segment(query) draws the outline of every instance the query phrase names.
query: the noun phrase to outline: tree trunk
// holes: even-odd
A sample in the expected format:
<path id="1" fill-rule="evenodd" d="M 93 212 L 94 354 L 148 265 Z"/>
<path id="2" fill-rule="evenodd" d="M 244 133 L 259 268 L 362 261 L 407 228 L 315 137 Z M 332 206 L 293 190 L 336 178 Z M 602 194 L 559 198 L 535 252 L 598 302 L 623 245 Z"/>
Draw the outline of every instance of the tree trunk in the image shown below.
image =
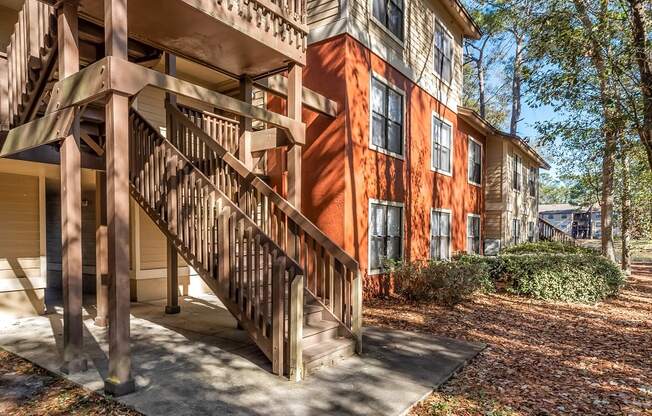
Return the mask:
<path id="1" fill-rule="evenodd" d="M 602 254 L 610 260 L 615 262 L 615 255 L 613 239 L 613 221 L 612 223 L 614 197 L 613 196 L 613 187 L 614 177 L 613 173 L 615 162 L 615 134 L 611 131 L 607 129 L 605 133 L 605 146 L 602 164 L 602 176 L 601 213 L 601 240 Z"/>
<path id="2" fill-rule="evenodd" d="M 478 66 L 477 71 L 478 69 L 479 93 L 479 106 L 480 116 L 485 119 L 486 115 L 486 107 L 485 84 L 485 77 L 483 64 L 482 59 L 478 59 Z"/>
<path id="3" fill-rule="evenodd" d="M 635 58 L 639 68 L 640 78 L 640 87 L 643 98 L 644 107 L 643 112 L 643 125 L 639 134 L 646 151 L 647 156 L 650 169 L 652 169 L 652 60 L 647 52 L 648 46 L 648 37 L 646 31 L 646 21 L 643 0 L 628 0 L 632 29 L 632 40 L 635 53 Z"/>
<path id="4" fill-rule="evenodd" d="M 631 206 L 631 197 L 629 179 L 630 181 L 630 170 L 626 154 L 624 151 L 621 158 L 622 170 L 622 184 L 621 207 L 621 231 L 622 245 L 621 268 L 627 276 L 631 274 L 631 262 L 630 251 L 631 237 L 630 220 L 631 214 L 630 210 Z"/>
<path id="5" fill-rule="evenodd" d="M 513 63 L 512 94 L 512 103 L 510 127 L 510 134 L 515 135 L 517 134 L 517 130 L 521 115 L 521 78 L 522 56 L 522 37 L 516 34 L 515 35 L 516 41 L 514 58 Z"/>

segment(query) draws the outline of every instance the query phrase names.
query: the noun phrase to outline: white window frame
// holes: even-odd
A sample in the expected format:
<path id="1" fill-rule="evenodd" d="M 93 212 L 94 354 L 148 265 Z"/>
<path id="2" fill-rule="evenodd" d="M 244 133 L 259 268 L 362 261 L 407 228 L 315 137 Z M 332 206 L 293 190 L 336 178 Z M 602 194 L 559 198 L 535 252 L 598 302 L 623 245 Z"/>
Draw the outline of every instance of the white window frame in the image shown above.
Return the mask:
<path id="1" fill-rule="evenodd" d="M 406 12 L 407 0 L 403 0 L 403 12 L 402 31 L 402 35 L 403 39 L 400 38 L 395 34 L 382 22 L 375 17 L 373 11 L 373 0 L 368 0 L 368 7 L 369 19 L 395 42 L 402 48 L 404 47 L 406 35 L 406 29 L 405 25 L 406 19 Z"/>
<path id="2" fill-rule="evenodd" d="M 521 192 L 523 185 L 523 161 L 521 156 L 514 152 L 510 161 L 511 167 L 510 188 L 515 192 Z M 518 185 L 518 189 L 514 187 L 514 177 L 515 173 L 517 175 L 516 180 L 516 184 Z"/>
<path id="3" fill-rule="evenodd" d="M 400 258 L 403 259 L 405 251 L 405 210 L 404 203 L 370 198 L 368 203 L 367 226 L 368 226 L 367 233 L 368 246 L 367 257 L 368 275 L 378 275 L 387 273 L 387 269 L 382 268 L 378 269 L 372 269 L 371 266 L 370 256 L 371 250 L 371 227 L 370 219 L 371 221 L 372 204 L 389 206 L 401 208 L 401 225 L 400 229 L 401 241 L 401 249 Z"/>
<path id="4" fill-rule="evenodd" d="M 431 135 L 430 144 L 431 151 L 430 156 L 430 163 L 431 171 L 436 172 L 440 174 L 452 177 L 454 168 L 454 146 L 455 132 L 452 123 L 444 118 L 440 114 L 433 110 L 431 117 L 431 122 L 430 131 Z M 434 130 L 434 120 L 435 118 L 444 124 L 448 125 L 450 129 L 450 144 L 449 161 L 450 171 L 446 171 L 439 168 L 435 167 L 433 162 L 434 148 L 434 138 L 433 134 Z"/>
<path id="5" fill-rule="evenodd" d="M 521 241 L 521 220 L 515 217 L 513 218 L 512 219 L 512 230 L 510 238 L 511 242 L 515 245 L 520 243 Z M 519 225 L 518 226 L 518 233 L 515 232 L 516 229 L 515 224 Z"/>
<path id="6" fill-rule="evenodd" d="M 433 75 L 442 83 L 447 87 L 451 87 L 455 78 L 455 54 L 456 50 L 455 46 L 455 38 L 442 19 L 440 19 L 436 16 L 433 16 L 432 48 L 433 64 L 431 68 Z M 442 74 L 439 73 L 436 69 L 436 63 L 434 58 L 435 54 L 436 47 L 435 45 L 437 28 L 438 24 L 443 30 L 443 33 L 450 38 L 451 50 L 451 74 L 450 81 L 445 80 Z"/>
<path id="7" fill-rule="evenodd" d="M 483 170 L 484 166 L 483 155 L 484 155 L 483 150 L 483 144 L 469 135 L 468 137 L 467 150 L 467 180 L 469 184 L 480 187 L 482 186 L 482 182 L 484 178 L 484 174 Z M 476 183 L 470 179 L 471 169 L 470 152 L 471 142 L 473 142 L 478 145 L 479 145 L 480 149 L 480 183 Z"/>
<path id="8" fill-rule="evenodd" d="M 467 215 L 466 232 L 466 245 L 467 245 L 466 249 L 467 253 L 471 254 L 471 251 L 469 250 L 468 241 L 469 237 L 468 233 L 469 227 L 469 220 L 472 218 L 477 218 L 479 221 L 479 233 L 478 237 L 479 243 L 479 252 L 476 254 L 482 255 L 483 251 L 482 242 L 482 222 L 481 215 L 472 213 L 468 213 Z"/>
<path id="9" fill-rule="evenodd" d="M 528 169 L 528 196 L 531 198 L 536 198 L 538 194 L 538 171 L 536 167 L 537 166 L 530 166 Z M 530 180 L 533 176 L 533 181 L 534 187 L 534 195 L 532 195 L 530 185 Z M 532 175 L 533 171 L 536 172 Z"/>
<path id="10" fill-rule="evenodd" d="M 449 215 L 449 224 L 448 247 L 448 259 L 439 259 L 439 261 L 444 260 L 450 260 L 452 257 L 452 249 L 453 227 L 453 214 L 451 209 L 441 208 L 431 208 L 429 215 L 430 215 L 429 247 L 429 251 L 428 256 L 431 260 L 437 260 L 432 257 L 432 248 L 433 240 L 432 242 L 433 230 L 433 220 L 432 222 L 433 213 L 437 212 L 440 213 L 445 213 Z"/>
<path id="11" fill-rule="evenodd" d="M 390 82 L 384 77 L 376 72 L 372 71 L 369 81 L 369 95 L 368 99 L 369 107 L 369 118 L 368 141 L 368 147 L 372 150 L 401 160 L 405 159 L 407 135 L 406 134 L 406 108 L 407 104 L 405 91 Z M 382 147 L 373 144 L 373 112 L 372 108 L 373 92 L 373 79 L 375 78 L 399 94 L 402 98 L 402 113 L 401 136 L 401 148 L 402 154 L 396 153 Z"/>

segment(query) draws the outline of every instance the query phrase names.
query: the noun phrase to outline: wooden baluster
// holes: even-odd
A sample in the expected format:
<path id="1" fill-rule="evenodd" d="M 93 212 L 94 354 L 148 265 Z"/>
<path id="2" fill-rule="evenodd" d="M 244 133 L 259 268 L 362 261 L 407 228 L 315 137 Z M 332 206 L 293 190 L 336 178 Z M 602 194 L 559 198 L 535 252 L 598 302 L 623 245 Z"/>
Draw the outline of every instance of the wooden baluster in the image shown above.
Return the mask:
<path id="1" fill-rule="evenodd" d="M 353 312 L 351 323 L 351 330 L 356 338 L 356 352 L 361 355 L 362 351 L 362 321 L 363 317 L 362 312 L 362 278 L 359 270 L 351 271 L 352 275 L 352 289 L 351 300 Z"/>
<path id="2" fill-rule="evenodd" d="M 274 374 L 282 375 L 284 370 L 283 362 L 284 358 L 284 308 L 285 277 L 286 263 L 286 257 L 274 250 L 272 256 L 274 259 L 272 281 L 272 370 Z"/>
<path id="3" fill-rule="evenodd" d="M 304 281 L 304 275 L 296 275 L 294 268 L 289 275 L 289 279 L 290 285 L 289 289 L 288 330 L 289 362 L 289 378 L 293 381 L 300 381 L 303 376 L 302 344 L 303 334 Z"/>
<path id="4" fill-rule="evenodd" d="M 253 279 L 254 275 L 253 270 L 253 249 L 252 251 L 253 242 L 252 227 L 248 225 L 246 232 L 246 256 L 247 278 L 247 298 L 245 314 L 247 318 L 252 319 L 253 317 L 252 298 L 253 300 Z"/>
<path id="5" fill-rule="evenodd" d="M 262 292 L 263 315 L 263 328 L 264 336 L 268 338 L 270 337 L 268 330 L 268 324 L 270 317 L 270 300 L 269 293 L 271 289 L 270 284 L 269 255 L 269 251 L 268 244 L 263 245 L 263 281 L 262 286 L 263 294 Z"/>
<path id="6" fill-rule="evenodd" d="M 333 299 L 332 297 L 333 305 L 333 313 L 338 319 L 342 320 L 342 306 L 343 284 L 343 279 L 341 274 L 338 270 L 338 266 L 339 262 L 335 261 L 333 265 Z"/>
<path id="7" fill-rule="evenodd" d="M 261 287 L 261 253 L 260 249 L 261 243 L 261 239 L 260 234 L 256 234 L 255 238 L 254 247 L 254 305 L 253 307 L 254 311 L 253 320 L 254 318 L 254 323 L 257 329 L 260 330 L 260 315 L 261 317 L 260 309 Z"/>
<path id="8" fill-rule="evenodd" d="M 325 253 L 325 249 L 321 246 L 317 247 L 318 270 L 320 286 L 320 293 L 315 295 L 321 296 L 323 302 L 326 303 L 326 264 L 324 260 Z"/>
<path id="9" fill-rule="evenodd" d="M 237 232 L 238 234 L 238 243 L 237 248 L 238 252 L 237 256 L 238 262 L 238 280 L 237 284 L 238 290 L 238 300 L 237 302 L 241 311 L 243 307 L 244 293 L 243 287 L 244 289 L 244 229 L 243 224 L 244 222 L 241 218 L 238 222 Z"/>

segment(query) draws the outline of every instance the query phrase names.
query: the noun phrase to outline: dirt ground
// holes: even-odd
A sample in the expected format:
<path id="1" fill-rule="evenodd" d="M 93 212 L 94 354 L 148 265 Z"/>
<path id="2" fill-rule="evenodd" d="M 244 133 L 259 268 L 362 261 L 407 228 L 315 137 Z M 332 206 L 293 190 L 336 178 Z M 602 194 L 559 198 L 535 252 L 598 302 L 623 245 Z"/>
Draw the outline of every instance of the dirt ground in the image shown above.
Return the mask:
<path id="1" fill-rule="evenodd" d="M 412 415 L 493 415 L 544 415 L 561 414 L 584 415 L 652 415 L 652 265 L 635 265 L 630 282 L 618 297 L 593 306 L 573 305 L 532 300 L 504 294 L 482 295 L 467 303 L 448 308 L 422 304 L 411 304 L 399 299 L 378 300 L 365 304 L 365 325 L 377 325 L 424 332 L 486 343 L 489 347 L 440 389 L 413 410 Z"/>
<path id="2" fill-rule="evenodd" d="M 141 414 L 134 410 L 95 393 L 89 391 L 23 359 L 0 348 L 0 415 L 7 416 L 33 416 L 37 415 L 60 416 L 74 415 L 105 416 L 135 416 Z"/>

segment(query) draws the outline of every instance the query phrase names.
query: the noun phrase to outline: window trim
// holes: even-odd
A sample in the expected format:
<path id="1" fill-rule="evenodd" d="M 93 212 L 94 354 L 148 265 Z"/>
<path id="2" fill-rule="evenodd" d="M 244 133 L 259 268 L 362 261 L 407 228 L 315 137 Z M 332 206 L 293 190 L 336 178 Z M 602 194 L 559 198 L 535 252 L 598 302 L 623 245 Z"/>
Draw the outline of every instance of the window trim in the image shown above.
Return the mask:
<path id="1" fill-rule="evenodd" d="M 436 78 L 445 86 L 452 89 L 453 82 L 455 78 L 455 38 L 453 34 L 444 23 L 442 19 L 433 14 L 433 28 L 431 44 L 432 44 L 432 48 L 433 64 L 431 67 L 431 72 L 435 78 Z M 439 24 L 447 35 L 450 37 L 452 50 L 451 53 L 451 78 L 450 82 L 445 80 L 442 75 L 438 73 L 435 69 L 434 55 L 435 51 L 435 46 L 434 46 L 437 27 L 437 24 Z"/>
<path id="2" fill-rule="evenodd" d="M 482 187 L 482 182 L 484 179 L 484 151 L 483 144 L 479 141 L 473 138 L 472 136 L 468 135 L 467 152 L 467 180 L 469 184 L 479 187 Z M 471 163 L 470 162 L 470 143 L 472 142 L 478 144 L 480 148 L 480 168 L 481 174 L 480 183 L 476 183 L 469 178 L 470 176 Z"/>
<path id="3" fill-rule="evenodd" d="M 452 123 L 446 119 L 437 112 L 432 110 L 430 130 L 430 138 L 430 167 L 431 171 L 444 175 L 452 177 L 454 168 L 454 153 L 455 131 Z M 450 138 L 450 171 L 448 172 L 439 168 L 436 168 L 433 163 L 433 156 L 434 150 L 433 141 L 434 137 L 433 136 L 434 118 L 436 118 L 443 123 L 448 125 L 450 128 L 451 137 Z M 468 171 L 467 176 L 468 178 Z"/>
<path id="4" fill-rule="evenodd" d="M 523 161 L 522 157 L 515 152 L 513 152 L 510 160 L 512 177 L 510 179 L 510 187 L 513 192 L 519 193 L 522 191 L 523 171 Z M 514 188 L 514 177 L 515 173 L 517 175 L 516 180 L 516 184 L 518 187 Z M 514 164 L 514 160 L 518 160 L 517 167 L 515 170 Z"/>
<path id="5" fill-rule="evenodd" d="M 516 245 L 520 243 L 521 241 L 521 221 L 518 217 L 513 217 L 512 220 L 512 224 L 511 237 L 510 239 L 512 244 Z M 516 235 L 515 231 L 517 228 L 513 225 L 518 224 L 518 232 Z"/>
<path id="6" fill-rule="evenodd" d="M 400 256 L 403 260 L 405 251 L 405 207 L 403 202 L 392 201 L 369 198 L 368 204 L 367 221 L 367 237 L 368 243 L 367 250 L 367 275 L 379 275 L 386 274 L 387 270 L 382 268 L 378 269 L 372 269 L 370 260 L 371 246 L 371 228 L 370 224 L 372 204 L 396 207 L 401 207 L 401 228 L 400 232 L 401 238 L 401 251 Z"/>
<path id="7" fill-rule="evenodd" d="M 480 214 L 471 213 L 467 213 L 466 232 L 466 243 L 467 245 L 466 250 L 467 254 L 476 254 L 470 252 L 468 246 L 468 241 L 469 237 L 468 232 L 469 219 L 472 218 L 478 218 L 479 222 L 479 233 L 478 237 L 479 241 L 479 251 L 478 255 L 482 255 L 483 253 L 482 240 L 482 219 Z"/>
<path id="8" fill-rule="evenodd" d="M 449 225 L 448 248 L 448 259 L 444 260 L 451 260 L 452 256 L 452 248 L 453 226 L 453 214 L 451 209 L 443 208 L 431 208 L 429 215 L 430 228 L 429 233 L 429 251 L 428 256 L 429 260 L 437 260 L 432 258 L 432 247 L 433 226 L 432 217 L 434 212 L 445 213 L 449 214 Z M 440 259 L 436 261 L 441 261 L 445 259 Z"/>
<path id="9" fill-rule="evenodd" d="M 369 109 L 368 148 L 382 154 L 402 160 L 405 160 L 406 146 L 406 114 L 406 96 L 405 91 L 388 81 L 386 78 L 374 71 L 371 71 L 369 82 L 369 95 L 368 99 Z M 396 153 L 373 144 L 372 138 L 373 134 L 373 111 L 372 107 L 373 91 L 373 80 L 374 78 L 393 90 L 402 97 L 402 108 L 401 139 L 401 146 L 402 154 Z"/>
<path id="10" fill-rule="evenodd" d="M 389 35 L 391 39 L 395 42 L 403 49 L 405 44 L 406 30 L 405 26 L 406 16 L 406 2 L 407 1 L 403 0 L 403 10 L 402 31 L 403 41 L 387 27 L 386 28 L 385 24 L 376 18 L 373 13 L 373 0 L 368 0 L 368 8 L 369 20 L 373 22 L 375 26 L 379 27 L 385 34 Z"/>
<path id="11" fill-rule="evenodd" d="M 539 192 L 538 185 L 538 170 L 536 166 L 529 166 L 528 169 L 528 197 L 532 199 L 538 198 L 537 197 Z M 535 171 L 534 179 L 532 183 L 533 183 L 534 187 L 534 195 L 532 195 L 532 189 L 530 186 L 530 179 L 531 179 L 533 175 L 532 174 L 533 171 Z"/>

